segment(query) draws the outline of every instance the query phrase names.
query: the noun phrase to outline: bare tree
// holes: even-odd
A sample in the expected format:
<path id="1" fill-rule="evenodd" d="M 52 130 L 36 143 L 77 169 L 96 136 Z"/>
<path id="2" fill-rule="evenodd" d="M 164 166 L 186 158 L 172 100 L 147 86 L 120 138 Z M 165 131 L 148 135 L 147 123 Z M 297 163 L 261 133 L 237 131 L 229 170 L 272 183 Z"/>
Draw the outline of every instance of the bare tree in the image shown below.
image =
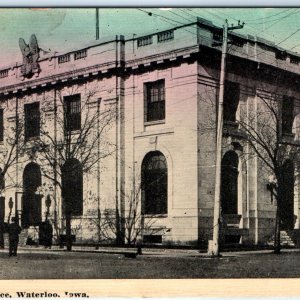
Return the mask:
<path id="1" fill-rule="evenodd" d="M 131 181 L 131 188 L 128 189 L 128 191 L 123 193 L 123 195 L 125 202 L 125 210 L 124 214 L 123 219 L 125 230 L 125 243 L 130 247 L 134 246 L 141 247 L 142 243 L 141 241 L 144 234 L 153 235 L 164 230 L 160 226 L 156 226 L 156 220 L 155 215 L 145 215 L 143 211 L 142 204 L 142 183 L 137 179 Z M 101 240 L 111 239 L 112 235 L 117 239 L 118 231 L 118 225 L 116 221 L 118 212 L 112 209 L 103 209 L 103 213 L 97 216 L 101 216 L 101 223 L 98 219 L 98 223 L 101 228 Z"/>
<path id="2" fill-rule="evenodd" d="M 257 172 L 261 171 L 264 174 L 270 174 L 268 186 L 272 197 L 275 197 L 277 205 L 276 208 L 275 227 L 274 252 L 279 254 L 281 249 L 280 238 L 281 223 L 284 212 L 285 190 L 287 187 L 285 186 L 286 180 L 286 165 L 287 161 L 295 161 L 299 153 L 299 144 L 295 143 L 292 132 L 293 126 L 293 110 L 290 114 L 283 110 L 287 107 L 292 107 L 293 103 L 296 99 L 283 96 L 283 92 L 277 87 L 272 90 L 268 89 L 257 88 L 256 92 L 257 102 L 256 107 L 251 107 L 247 109 L 244 106 L 241 110 L 240 118 L 238 122 L 240 130 L 244 133 L 250 149 L 250 153 L 244 153 L 250 158 L 256 157 L 260 162 L 261 167 Z M 286 101 L 287 105 L 282 104 Z M 294 185 L 294 179 L 292 183 Z"/>
<path id="3" fill-rule="evenodd" d="M 11 169 L 16 168 L 18 163 L 20 163 L 25 156 L 20 157 L 20 155 L 28 151 L 24 136 L 24 122 L 17 117 L 16 115 L 15 124 L 11 126 L 9 125 L 4 128 L 4 144 L 5 148 L 0 155 L 0 194 L 4 195 L 7 190 L 17 187 L 16 177 L 11 174 Z M 4 227 L 4 215 L 1 221 L 0 240 L 0 246 L 4 247 L 3 231 Z M 4 198 L 5 197 L 1 196 L 2 204 L 4 208 Z M 8 222 L 10 222 L 11 208 L 8 219 Z"/>
<path id="4" fill-rule="evenodd" d="M 48 103 L 54 103 L 54 122 L 50 124 L 45 111 L 41 119 L 41 138 L 35 141 L 36 146 L 41 156 L 46 162 L 46 167 L 42 169 L 43 175 L 54 183 L 54 185 L 60 189 L 64 208 L 63 213 L 66 220 L 66 230 L 67 248 L 70 252 L 72 246 L 71 237 L 71 218 L 73 214 L 70 195 L 66 190 L 72 187 L 67 188 L 68 182 L 64 184 L 64 179 L 71 177 L 74 172 L 78 172 L 78 165 L 83 174 L 97 172 L 97 163 L 101 160 L 111 155 L 115 152 L 115 146 L 109 139 L 108 134 L 115 121 L 116 115 L 115 104 L 106 105 L 102 110 L 101 103 L 101 99 L 97 97 L 95 91 L 85 89 L 82 99 L 76 88 L 72 87 L 67 96 L 60 90 L 56 91 L 54 98 Z M 77 161 L 77 165 L 67 164 L 71 161 Z M 55 214 L 57 217 L 57 211 L 58 203 L 55 203 Z M 68 176 L 64 176 L 64 172 L 68 172 Z M 57 228 L 57 218 L 54 222 Z M 47 107 L 43 108 L 46 112 Z"/>

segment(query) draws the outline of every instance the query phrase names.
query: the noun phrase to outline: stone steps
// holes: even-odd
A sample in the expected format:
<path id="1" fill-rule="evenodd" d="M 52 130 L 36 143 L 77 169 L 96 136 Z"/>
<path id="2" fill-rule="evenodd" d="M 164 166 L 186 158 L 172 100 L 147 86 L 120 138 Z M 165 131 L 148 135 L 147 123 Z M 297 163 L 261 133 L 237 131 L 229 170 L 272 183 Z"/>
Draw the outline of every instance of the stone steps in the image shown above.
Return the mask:
<path id="1" fill-rule="evenodd" d="M 294 241 L 287 231 L 283 230 L 281 231 L 280 232 L 280 240 L 281 246 L 293 247 L 297 246 L 296 245 Z M 272 239 L 267 242 L 267 245 L 272 246 L 274 245 L 274 237 L 273 235 Z"/>

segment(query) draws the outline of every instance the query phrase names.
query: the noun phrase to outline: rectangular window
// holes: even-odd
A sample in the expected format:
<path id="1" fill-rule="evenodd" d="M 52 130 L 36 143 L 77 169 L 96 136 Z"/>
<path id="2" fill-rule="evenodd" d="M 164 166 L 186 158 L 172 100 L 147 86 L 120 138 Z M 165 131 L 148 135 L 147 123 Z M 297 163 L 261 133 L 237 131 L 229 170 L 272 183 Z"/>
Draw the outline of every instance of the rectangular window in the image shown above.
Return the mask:
<path id="1" fill-rule="evenodd" d="M 293 64 L 299 65 L 300 59 L 299 57 L 294 56 L 290 56 L 290 63 Z"/>
<path id="2" fill-rule="evenodd" d="M 289 97 L 285 96 L 287 97 L 283 97 L 282 104 L 282 133 L 285 134 L 291 134 L 292 132 L 293 123 L 294 115 L 294 99 L 293 97 Z"/>
<path id="3" fill-rule="evenodd" d="M 66 55 L 59 56 L 58 59 L 58 64 L 62 64 L 70 61 L 70 54 L 66 54 Z"/>
<path id="4" fill-rule="evenodd" d="M 3 142 L 4 138 L 4 110 L 2 109 L 0 109 L 0 142 Z"/>
<path id="5" fill-rule="evenodd" d="M 288 52 L 284 51 L 277 50 L 275 53 L 275 58 L 279 60 L 286 60 L 287 58 L 287 53 Z"/>
<path id="6" fill-rule="evenodd" d="M 74 53 L 74 60 L 77 60 L 85 58 L 87 55 L 87 50 L 85 49 L 83 50 L 81 50 Z"/>
<path id="7" fill-rule="evenodd" d="M 139 47 L 146 46 L 152 44 L 152 36 L 148 36 L 140 38 L 137 41 L 137 46 Z"/>
<path id="8" fill-rule="evenodd" d="M 224 97 L 223 109 L 224 107 L 223 118 L 224 122 L 235 122 L 236 120 L 236 113 L 239 102 L 240 92 L 240 87 L 238 83 L 231 82 L 226 80 L 225 84 Z"/>
<path id="9" fill-rule="evenodd" d="M 35 102 L 35 103 L 26 104 L 24 105 L 25 117 L 25 140 L 29 140 L 31 138 L 40 136 L 40 115 L 39 102 Z"/>
<path id="10" fill-rule="evenodd" d="M 6 70 L 1 70 L 0 73 L 0 78 L 3 78 L 8 77 L 8 69 L 4 69 Z"/>
<path id="11" fill-rule="evenodd" d="M 160 120 L 164 120 L 165 118 L 165 81 L 163 80 L 158 80 L 158 81 L 146 83 L 144 87 L 145 107 L 145 121 L 148 122 Z"/>
<path id="12" fill-rule="evenodd" d="M 64 121 L 65 129 L 67 132 L 81 129 L 81 99 L 80 94 L 77 94 L 73 95 L 64 97 L 64 113 L 65 113 L 64 117 Z"/>
<path id="13" fill-rule="evenodd" d="M 158 39 L 158 43 L 164 42 L 166 41 L 173 40 L 174 38 L 174 31 L 172 30 L 168 30 L 170 31 L 167 31 L 160 33 L 157 35 Z"/>

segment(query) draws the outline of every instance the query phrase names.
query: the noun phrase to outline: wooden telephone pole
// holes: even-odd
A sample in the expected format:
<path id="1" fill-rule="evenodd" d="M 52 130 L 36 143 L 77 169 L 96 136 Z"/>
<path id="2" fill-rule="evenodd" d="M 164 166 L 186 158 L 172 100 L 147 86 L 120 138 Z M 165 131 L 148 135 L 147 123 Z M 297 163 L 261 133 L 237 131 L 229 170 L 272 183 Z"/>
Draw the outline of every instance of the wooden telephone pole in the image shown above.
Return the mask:
<path id="1" fill-rule="evenodd" d="M 220 198 L 221 196 L 221 167 L 222 147 L 223 125 L 223 112 L 224 92 L 226 72 L 226 60 L 228 41 L 228 32 L 237 29 L 242 29 L 244 25 L 239 22 L 237 26 L 233 26 L 229 27 L 226 19 L 223 31 L 222 50 L 221 63 L 220 82 L 218 104 L 217 132 L 216 149 L 216 166 L 215 183 L 214 206 L 213 229 L 213 240 L 209 240 L 208 254 L 212 256 L 219 256 L 219 244 L 220 226 L 221 204 Z"/>

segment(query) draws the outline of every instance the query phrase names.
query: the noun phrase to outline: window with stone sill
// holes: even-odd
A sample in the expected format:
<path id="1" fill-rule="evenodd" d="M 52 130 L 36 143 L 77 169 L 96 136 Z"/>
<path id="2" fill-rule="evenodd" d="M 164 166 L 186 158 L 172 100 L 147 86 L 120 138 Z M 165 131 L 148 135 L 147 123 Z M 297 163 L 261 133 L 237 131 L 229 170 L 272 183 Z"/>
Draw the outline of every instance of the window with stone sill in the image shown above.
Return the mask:
<path id="1" fill-rule="evenodd" d="M 285 135 L 292 135 L 293 124 L 294 118 L 294 98 L 292 97 L 284 96 L 282 102 L 282 108 L 281 106 L 282 114 L 282 134 Z"/>
<path id="2" fill-rule="evenodd" d="M 65 96 L 64 99 L 64 123 L 65 131 L 69 133 L 81 129 L 81 98 L 80 94 L 74 94 L 76 95 Z"/>
<path id="3" fill-rule="evenodd" d="M 144 85 L 144 89 L 145 115 L 145 122 L 153 122 L 163 120 L 165 119 L 165 80 L 157 80 L 159 81 L 145 83 Z"/>
<path id="4" fill-rule="evenodd" d="M 236 114 L 239 102 L 240 92 L 240 88 L 239 84 L 234 82 L 228 81 L 226 81 L 225 84 L 224 96 L 223 111 L 223 117 L 224 123 L 233 124 L 236 122 Z"/>
<path id="5" fill-rule="evenodd" d="M 40 106 L 39 102 L 33 102 L 35 103 L 26 104 L 24 105 L 25 119 L 25 140 L 28 141 L 33 138 L 39 137 L 40 135 Z"/>

